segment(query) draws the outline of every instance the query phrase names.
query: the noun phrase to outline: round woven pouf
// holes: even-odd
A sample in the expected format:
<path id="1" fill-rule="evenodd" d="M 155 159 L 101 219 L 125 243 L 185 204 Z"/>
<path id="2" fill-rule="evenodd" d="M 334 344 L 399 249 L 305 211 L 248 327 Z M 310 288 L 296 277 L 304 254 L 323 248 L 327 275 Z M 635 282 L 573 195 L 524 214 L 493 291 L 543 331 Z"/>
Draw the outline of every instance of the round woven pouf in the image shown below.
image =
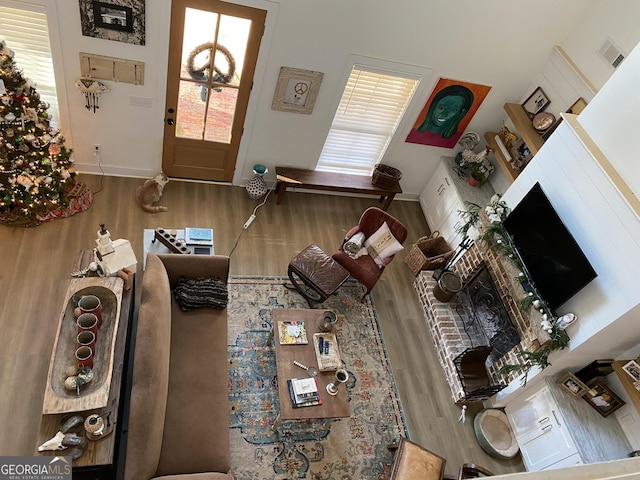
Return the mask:
<path id="1" fill-rule="evenodd" d="M 514 457 L 520 450 L 506 415 L 502 410 L 496 409 L 486 409 L 479 412 L 474 418 L 474 431 L 478 442 L 482 449 L 488 454 L 499 459 L 509 459 Z"/>

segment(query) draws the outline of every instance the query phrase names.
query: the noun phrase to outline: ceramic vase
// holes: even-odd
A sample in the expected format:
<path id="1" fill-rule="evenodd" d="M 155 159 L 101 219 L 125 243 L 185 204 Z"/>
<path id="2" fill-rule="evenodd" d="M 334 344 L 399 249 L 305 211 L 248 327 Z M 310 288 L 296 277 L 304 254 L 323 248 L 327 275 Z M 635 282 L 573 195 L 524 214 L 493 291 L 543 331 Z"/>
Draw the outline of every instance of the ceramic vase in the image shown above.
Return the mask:
<path id="1" fill-rule="evenodd" d="M 253 169 L 254 177 L 247 183 L 245 187 L 250 198 L 254 200 L 257 200 L 261 198 L 267 193 L 268 189 L 265 181 L 263 177 L 268 171 L 268 170 L 264 165 L 256 164 Z"/>

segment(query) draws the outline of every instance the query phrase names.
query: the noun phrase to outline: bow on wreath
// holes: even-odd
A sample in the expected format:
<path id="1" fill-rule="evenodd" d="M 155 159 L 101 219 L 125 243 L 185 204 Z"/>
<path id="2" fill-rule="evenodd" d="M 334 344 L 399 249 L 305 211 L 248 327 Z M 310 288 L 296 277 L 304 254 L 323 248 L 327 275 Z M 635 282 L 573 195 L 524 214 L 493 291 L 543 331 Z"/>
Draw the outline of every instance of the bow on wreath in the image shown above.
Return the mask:
<path id="1" fill-rule="evenodd" d="M 85 96 L 86 102 L 85 107 L 89 110 L 93 109 L 94 114 L 98 108 L 99 110 L 99 98 L 101 94 L 110 91 L 108 87 L 99 81 L 91 79 L 79 79 L 75 84 L 77 89 Z"/>

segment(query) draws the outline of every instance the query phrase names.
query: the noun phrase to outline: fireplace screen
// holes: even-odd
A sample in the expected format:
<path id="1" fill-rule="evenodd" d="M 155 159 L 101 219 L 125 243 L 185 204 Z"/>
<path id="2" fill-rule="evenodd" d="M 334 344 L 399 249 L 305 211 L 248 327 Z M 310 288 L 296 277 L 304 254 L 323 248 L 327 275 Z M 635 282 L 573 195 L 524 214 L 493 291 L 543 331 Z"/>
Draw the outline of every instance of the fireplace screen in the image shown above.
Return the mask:
<path id="1" fill-rule="evenodd" d="M 492 347 L 492 351 L 488 359 L 491 363 L 497 361 L 520 342 L 520 338 L 505 308 L 485 265 L 474 278 L 472 278 L 458 295 L 455 307 L 456 314 L 461 318 L 464 330 L 473 347 L 486 345 Z"/>

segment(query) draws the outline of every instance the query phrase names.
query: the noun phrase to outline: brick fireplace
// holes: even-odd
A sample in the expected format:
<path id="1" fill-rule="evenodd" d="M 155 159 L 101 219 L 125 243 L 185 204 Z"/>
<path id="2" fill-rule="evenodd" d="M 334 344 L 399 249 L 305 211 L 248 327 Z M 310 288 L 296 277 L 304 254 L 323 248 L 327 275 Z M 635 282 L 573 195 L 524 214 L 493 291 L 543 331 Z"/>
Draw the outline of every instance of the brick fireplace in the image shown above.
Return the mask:
<path id="1" fill-rule="evenodd" d="M 486 364 L 494 383 L 509 383 L 515 377 L 501 375 L 497 373 L 502 365 L 522 363 L 517 353 L 522 350 L 535 351 L 549 339 L 546 333 L 539 327 L 540 317 L 535 310 L 525 313 L 520 310 L 519 300 L 526 295 L 520 284 L 516 280 L 519 272 L 515 266 L 492 249 L 486 242 L 476 241 L 453 266 L 452 270 L 459 275 L 465 285 L 486 265 L 498 293 L 520 338 L 520 343 L 495 362 Z M 465 395 L 454 365 L 453 359 L 468 348 L 475 346 L 465 331 L 462 320 L 455 310 L 454 299 L 450 302 L 442 302 L 434 296 L 433 289 L 437 282 L 433 278 L 433 271 L 422 271 L 417 275 L 414 285 L 419 297 L 429 331 L 432 336 L 438 355 L 439 360 L 451 389 L 454 402 L 463 404 Z"/>

